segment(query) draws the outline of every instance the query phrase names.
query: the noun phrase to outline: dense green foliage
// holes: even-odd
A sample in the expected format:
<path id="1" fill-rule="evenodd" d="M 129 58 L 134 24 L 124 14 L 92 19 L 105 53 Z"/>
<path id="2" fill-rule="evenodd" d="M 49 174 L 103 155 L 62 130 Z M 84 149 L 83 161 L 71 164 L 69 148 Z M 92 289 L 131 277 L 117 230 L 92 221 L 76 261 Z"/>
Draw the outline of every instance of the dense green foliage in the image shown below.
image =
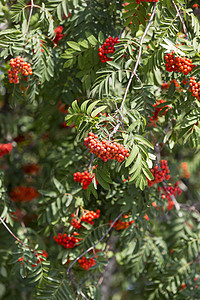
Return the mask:
<path id="1" fill-rule="evenodd" d="M 8 155 L 0 155 L 0 222 L 0 300 L 23 299 L 72 299 L 118 300 L 123 299 L 200 299 L 199 257 L 200 249 L 200 188 L 199 184 L 200 148 L 200 102 L 189 90 L 190 77 L 194 75 L 199 82 L 200 60 L 200 35 L 199 12 L 194 1 L 174 0 L 162 0 L 152 3 L 133 0 L 123 1 L 96 0 L 2 1 L 0 5 L 1 84 L 0 89 L 0 144 L 11 143 L 13 148 Z M 97 134 L 99 140 L 107 140 L 121 144 L 129 150 L 129 156 L 121 162 L 109 159 L 105 162 L 87 149 L 83 142 L 90 132 Z M 176 56 L 190 58 L 195 66 L 189 74 L 165 71 L 165 55 L 174 51 Z M 9 60 L 19 56 L 31 65 L 33 75 L 21 76 L 18 84 L 10 83 L 8 78 Z M 157 165 L 160 169 L 163 158 L 168 161 L 171 178 L 151 186 L 151 181 L 155 179 L 150 170 Z M 119 42 L 115 44 L 115 52 L 107 55 L 112 58 L 103 64 L 99 57 L 99 49 L 109 36 L 119 38 Z M 101 214 L 93 222 L 83 222 L 81 229 L 74 229 L 71 223 L 73 214 L 78 217 L 85 216 L 86 210 L 97 212 L 98 208 Z M 73 236 L 74 231 L 78 232 L 79 245 L 68 249 L 56 243 L 55 238 L 59 233 Z M 86 190 L 73 179 L 73 173 L 87 171 L 94 176 Z M 31 198 L 31 191 L 23 198 L 13 196 L 15 187 L 33 187 L 37 197 Z M 183 191 L 181 195 L 175 194 L 168 196 L 166 189 L 174 186 L 176 181 Z M 79 260 L 84 257 L 96 261 L 88 270 L 82 269 Z M 118 221 L 131 223 L 125 229 L 117 228 Z"/>

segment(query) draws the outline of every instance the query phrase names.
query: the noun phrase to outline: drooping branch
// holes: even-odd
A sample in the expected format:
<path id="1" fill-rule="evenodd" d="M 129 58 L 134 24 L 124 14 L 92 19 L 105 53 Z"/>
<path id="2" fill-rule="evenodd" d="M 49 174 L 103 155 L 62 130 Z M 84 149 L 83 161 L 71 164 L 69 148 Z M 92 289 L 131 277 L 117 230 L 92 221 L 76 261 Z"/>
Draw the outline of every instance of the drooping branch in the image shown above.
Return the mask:
<path id="1" fill-rule="evenodd" d="M 174 0 L 172 0 L 172 2 L 175 8 L 180 20 L 182 24 L 183 29 L 186 39 L 188 39 L 188 34 L 186 26 L 183 19 L 181 15 L 181 13 L 179 9 L 175 3 Z"/>
<path id="2" fill-rule="evenodd" d="M 26 245 L 16 236 L 14 234 L 9 228 L 6 223 L 5 223 L 1 217 L 0 216 L 0 221 L 11 235 L 24 247 L 29 247 Z"/>
<path id="3" fill-rule="evenodd" d="M 30 26 L 30 22 L 33 11 L 34 4 L 33 0 L 31 0 L 31 4 L 29 16 L 28 20 L 27 27 L 26 31 L 25 36 L 28 34 L 29 26 Z"/>
<path id="4" fill-rule="evenodd" d="M 132 81 L 135 75 L 138 79 L 138 75 L 137 77 L 136 72 L 138 67 L 142 52 L 142 47 L 144 39 L 151 25 L 151 24 L 156 12 L 156 1 L 154 4 L 152 13 L 146 28 L 140 40 L 140 43 L 138 55 L 135 65 L 130 78 L 127 85 L 122 102 L 120 108 L 121 111 L 122 109 L 124 104 Z"/>

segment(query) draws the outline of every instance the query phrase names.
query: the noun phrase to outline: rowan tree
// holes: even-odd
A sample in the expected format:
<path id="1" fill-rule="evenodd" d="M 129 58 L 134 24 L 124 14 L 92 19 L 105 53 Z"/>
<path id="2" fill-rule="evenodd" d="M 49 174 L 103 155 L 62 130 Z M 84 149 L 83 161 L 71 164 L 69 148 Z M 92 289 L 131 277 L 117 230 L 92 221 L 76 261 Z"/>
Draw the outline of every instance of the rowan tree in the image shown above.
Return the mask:
<path id="1" fill-rule="evenodd" d="M 0 1 L 1 86 L 0 93 L 0 195 L 0 242 L 0 299 L 93 299 L 97 300 L 138 299 L 200 299 L 199 273 L 200 233 L 200 189 L 199 184 L 200 146 L 200 31 L 198 3 L 194 1 L 174 0 L 132 0 L 122 1 L 96 0 Z"/>

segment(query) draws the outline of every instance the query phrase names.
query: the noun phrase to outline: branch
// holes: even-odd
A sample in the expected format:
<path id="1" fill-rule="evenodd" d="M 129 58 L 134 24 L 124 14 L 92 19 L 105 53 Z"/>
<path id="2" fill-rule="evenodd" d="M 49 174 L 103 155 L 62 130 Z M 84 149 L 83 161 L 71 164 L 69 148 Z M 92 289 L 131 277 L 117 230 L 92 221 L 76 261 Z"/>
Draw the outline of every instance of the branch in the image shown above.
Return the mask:
<path id="1" fill-rule="evenodd" d="M 29 247 L 23 243 L 19 238 L 15 236 L 13 232 L 11 231 L 7 225 L 3 220 L 0 216 L 0 220 L 1 222 L 10 234 L 24 247 Z"/>
<path id="2" fill-rule="evenodd" d="M 188 38 L 188 34 L 186 26 L 182 17 L 179 9 L 176 5 L 174 1 L 175 0 L 172 0 L 172 2 L 174 6 L 179 17 L 182 24 L 183 30 L 186 37 L 187 40 Z"/>
<path id="3" fill-rule="evenodd" d="M 27 29 L 25 35 L 25 37 L 28 33 L 29 28 L 30 24 L 30 22 L 33 10 L 34 3 L 33 0 L 31 0 L 31 5 L 30 12 L 27 25 Z"/>
<path id="4" fill-rule="evenodd" d="M 71 269 L 73 266 L 80 258 L 93 249 L 103 240 L 110 231 L 115 223 L 116 223 L 118 219 L 122 216 L 123 212 L 121 212 L 112 223 L 108 229 L 102 237 L 92 246 L 85 251 L 74 260 L 67 270 L 67 274 L 68 272 L 71 279 Z"/>
<path id="5" fill-rule="evenodd" d="M 136 73 L 138 67 L 142 52 L 142 45 L 145 37 L 151 25 L 151 23 L 154 17 L 156 10 L 156 1 L 154 4 L 152 13 L 150 19 L 146 28 L 140 40 L 140 45 L 137 59 L 135 65 L 134 69 L 130 78 L 127 85 L 122 102 L 120 107 L 120 111 L 121 110 L 123 106 L 126 99 L 129 88 L 134 77 L 135 76 L 137 76 Z"/>

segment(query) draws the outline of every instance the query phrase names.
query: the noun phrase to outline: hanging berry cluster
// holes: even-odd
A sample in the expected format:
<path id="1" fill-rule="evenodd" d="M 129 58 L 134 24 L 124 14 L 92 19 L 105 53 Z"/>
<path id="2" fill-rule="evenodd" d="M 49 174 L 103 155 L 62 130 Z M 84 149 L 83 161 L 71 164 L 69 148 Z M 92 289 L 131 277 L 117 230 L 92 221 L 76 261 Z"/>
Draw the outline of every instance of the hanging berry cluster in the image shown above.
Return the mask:
<path id="1" fill-rule="evenodd" d="M 189 86 L 190 86 L 189 92 L 192 92 L 192 96 L 196 97 L 200 102 L 200 80 L 198 83 L 196 80 L 195 76 L 194 76 L 190 78 Z"/>
<path id="2" fill-rule="evenodd" d="M 157 103 L 152 106 L 155 108 L 155 109 L 152 116 L 150 118 L 151 125 L 156 126 L 155 122 L 159 120 L 157 119 L 161 116 L 165 115 L 169 108 L 168 104 L 161 107 L 157 107 L 161 104 L 165 103 L 166 101 L 162 99 L 158 101 L 155 102 Z"/>
<path id="3" fill-rule="evenodd" d="M 165 56 L 165 60 L 166 62 L 165 67 L 166 65 L 166 70 L 170 72 L 180 72 L 186 75 L 191 72 L 195 65 L 192 65 L 192 60 L 185 57 L 183 57 L 175 56 L 175 52 L 173 50 L 172 52 L 166 55 Z"/>
<path id="4" fill-rule="evenodd" d="M 174 203 L 172 199 L 172 196 L 176 197 L 176 196 L 181 194 L 182 192 L 182 191 L 178 186 L 178 182 L 176 182 L 174 186 L 170 185 L 171 186 L 163 186 L 162 188 L 164 193 L 162 193 L 161 198 L 164 199 L 166 198 L 168 200 L 168 204 L 167 209 L 168 211 L 172 209 L 174 207 Z M 158 191 L 161 191 L 161 187 L 158 187 Z"/>
<path id="5" fill-rule="evenodd" d="M 78 260 L 78 262 L 81 268 L 85 269 L 83 270 L 88 270 L 93 266 L 96 264 L 96 263 L 94 258 L 91 258 L 87 260 L 87 259 L 84 255 L 82 258 Z"/>
<path id="6" fill-rule="evenodd" d="M 111 58 L 106 55 L 108 54 L 113 54 L 115 50 L 114 45 L 115 47 L 115 44 L 119 42 L 118 39 L 118 37 L 114 38 L 113 39 L 110 35 L 105 41 L 102 46 L 102 47 L 99 48 L 99 56 L 102 63 L 104 63 L 108 61 L 112 61 L 112 59 Z"/>
<path id="7" fill-rule="evenodd" d="M 129 157 L 129 150 L 125 148 L 124 147 L 124 146 L 118 143 L 104 140 L 102 141 L 98 140 L 98 136 L 91 132 L 90 132 L 88 137 L 84 139 L 84 145 L 89 149 L 91 153 L 95 154 L 105 162 L 109 159 L 113 160 L 113 159 L 119 162 L 120 162 L 124 161 L 125 157 Z"/>
<path id="8" fill-rule="evenodd" d="M 101 210 L 97 209 L 96 213 L 93 211 L 85 211 L 85 212 L 82 216 L 81 218 L 81 222 L 84 222 L 89 224 L 94 225 L 94 224 L 93 220 L 99 218 L 100 216 L 100 211 Z"/>
<path id="9" fill-rule="evenodd" d="M 125 222 L 123 221 L 117 220 L 112 227 L 113 227 L 117 230 L 122 230 L 127 228 L 132 224 L 134 223 L 134 220 Z M 128 218 L 128 215 L 123 215 L 123 218 Z M 110 226 L 112 223 L 112 221 L 110 221 Z"/>
<path id="10" fill-rule="evenodd" d="M 35 188 L 31 187 L 19 186 L 14 188 L 13 188 L 10 194 L 11 199 L 15 202 L 25 202 L 30 201 L 39 196 L 40 195 Z"/>
<path id="11" fill-rule="evenodd" d="M 9 144 L 0 144 L 0 157 L 1 157 L 5 155 L 10 153 L 12 149 L 13 148 L 11 143 L 7 143 Z"/>
<path id="12" fill-rule="evenodd" d="M 84 210 L 84 212 L 80 219 L 77 218 L 76 219 L 74 214 L 71 215 L 73 218 L 71 222 L 71 224 L 74 228 L 79 229 L 82 227 L 81 222 L 84 222 L 89 224 L 94 225 L 93 219 L 98 219 L 100 216 L 100 211 L 98 208 L 96 212 L 92 211 Z"/>
<path id="13" fill-rule="evenodd" d="M 161 160 L 160 167 L 158 165 L 151 169 L 150 170 L 153 176 L 154 176 L 154 180 L 151 180 L 151 181 L 147 179 L 148 183 L 149 186 L 153 186 L 155 184 L 163 181 L 164 180 L 168 180 L 170 177 L 169 172 L 170 174 L 170 172 L 167 161 L 165 160 Z"/>
<path id="14" fill-rule="evenodd" d="M 92 181 L 92 180 L 95 176 L 95 175 L 94 173 L 91 177 L 91 174 L 87 171 L 85 171 L 81 173 L 79 172 L 74 173 L 74 181 L 79 182 L 83 183 L 82 184 L 83 189 L 87 189 L 89 185 Z M 98 184 L 98 182 L 96 179 L 96 183 Z"/>
<path id="15" fill-rule="evenodd" d="M 61 245 L 63 246 L 67 249 L 74 248 L 74 247 L 80 245 L 78 244 L 81 239 L 79 239 L 74 235 L 78 235 L 78 233 L 73 233 L 74 236 L 69 236 L 68 235 L 64 233 L 63 235 L 60 233 L 59 232 L 57 237 L 55 236 L 52 238 L 59 244 L 57 245 Z"/>
<path id="16" fill-rule="evenodd" d="M 11 68 L 12 69 L 8 70 L 8 74 L 9 82 L 12 83 L 17 84 L 19 83 L 19 79 L 18 74 L 21 73 L 23 77 L 24 76 L 32 75 L 32 69 L 30 64 L 24 61 L 22 57 L 19 56 L 14 59 L 10 59 L 10 64 Z"/>

